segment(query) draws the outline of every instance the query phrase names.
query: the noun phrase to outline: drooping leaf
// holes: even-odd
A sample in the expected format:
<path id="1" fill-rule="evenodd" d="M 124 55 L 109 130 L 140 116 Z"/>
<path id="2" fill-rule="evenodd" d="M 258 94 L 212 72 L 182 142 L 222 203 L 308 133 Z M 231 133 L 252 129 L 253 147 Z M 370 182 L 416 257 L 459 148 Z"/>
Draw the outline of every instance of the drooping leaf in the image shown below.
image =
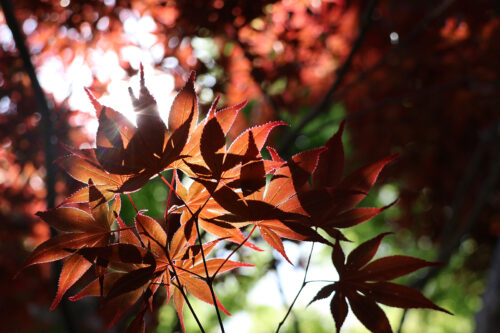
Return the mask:
<path id="1" fill-rule="evenodd" d="M 346 259 L 339 240 L 333 244 L 332 261 L 339 275 L 338 281 L 321 289 L 311 303 L 318 299 L 327 297 L 335 290 L 335 294 L 331 301 L 331 311 L 338 331 L 339 331 L 347 315 L 348 310 L 346 300 L 347 299 L 353 312 L 366 328 L 373 332 L 392 332 L 388 320 L 383 311 L 376 303 L 403 308 L 427 308 L 449 313 L 448 311 L 437 306 L 418 291 L 411 288 L 396 284 L 388 281 L 410 273 L 421 268 L 438 264 L 411 257 L 403 256 L 392 256 L 381 258 L 368 263 L 374 256 L 382 240 L 388 233 L 384 233 L 363 243 L 353 250 Z"/>
<path id="2" fill-rule="evenodd" d="M 334 216 L 333 218 L 326 217 L 324 218 L 329 221 L 322 226 L 327 227 L 344 228 L 348 228 L 359 224 L 371 219 L 379 214 L 386 209 L 392 206 L 394 204 L 392 204 L 380 208 L 368 207 L 354 208 Z"/>
<path id="3" fill-rule="evenodd" d="M 337 332 L 339 332 L 347 316 L 348 312 L 348 308 L 345 296 L 343 295 L 341 291 L 337 291 L 332 299 L 330 303 L 330 309 L 336 325 Z"/>
<path id="4" fill-rule="evenodd" d="M 83 275 L 90 268 L 92 264 L 84 258 L 78 254 L 73 254 L 64 264 L 59 277 L 57 293 L 51 305 L 50 310 L 54 310 L 57 306 L 68 289 L 74 285 Z"/>
<path id="5" fill-rule="evenodd" d="M 102 238 L 102 234 L 72 233 L 68 234 L 62 234 L 54 237 L 48 240 L 37 247 L 26 261 L 23 267 L 27 267 L 36 264 L 55 261 L 65 258 L 73 254 L 73 250 L 77 250 L 89 244 L 94 244 Z"/>
<path id="6" fill-rule="evenodd" d="M 273 230 L 267 227 L 263 226 L 259 226 L 260 232 L 263 239 L 270 245 L 275 249 L 291 264 L 293 264 L 292 263 L 286 254 L 283 243 L 280 236 L 276 234 Z"/>
<path id="7" fill-rule="evenodd" d="M 358 192 L 361 194 L 352 197 L 350 201 L 345 203 L 345 208 L 355 207 L 367 194 L 375 182 L 384 166 L 396 158 L 399 154 L 394 154 L 363 167 L 356 170 L 343 179 L 338 186 L 340 189 Z"/>
<path id="8" fill-rule="evenodd" d="M 219 177 L 222 171 L 222 164 L 224 155 L 221 151 L 222 148 L 225 147 L 225 135 L 216 118 L 211 118 L 207 123 L 204 128 L 201 138 L 200 145 L 201 154 L 206 164 L 210 169 L 214 175 L 215 179 Z"/>
<path id="9" fill-rule="evenodd" d="M 230 260 L 226 261 L 223 259 L 211 259 L 206 261 L 206 265 L 209 275 L 212 276 L 218 269 L 220 274 L 240 267 L 254 267 L 254 265 L 246 263 L 232 261 Z M 183 271 L 179 272 L 179 276 L 188 276 L 192 273 L 197 274 L 203 276 L 206 274 L 205 269 L 205 264 L 201 263 L 189 269 L 189 272 Z"/>
<path id="10" fill-rule="evenodd" d="M 363 325 L 372 332 L 377 333 L 392 333 L 392 329 L 386 316 L 382 309 L 372 300 L 366 297 L 360 295 L 356 292 L 352 292 L 347 295 L 348 300 L 351 308 L 353 312 Z"/>

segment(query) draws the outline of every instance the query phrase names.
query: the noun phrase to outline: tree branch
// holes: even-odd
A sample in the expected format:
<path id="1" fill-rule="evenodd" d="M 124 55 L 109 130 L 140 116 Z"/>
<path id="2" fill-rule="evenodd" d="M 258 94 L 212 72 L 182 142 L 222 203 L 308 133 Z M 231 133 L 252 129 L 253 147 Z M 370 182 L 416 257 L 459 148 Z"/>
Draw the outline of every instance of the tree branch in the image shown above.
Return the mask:
<path id="1" fill-rule="evenodd" d="M 335 93 L 339 87 L 341 82 L 337 83 L 341 72 L 337 77 L 337 79 L 328 91 L 318 106 L 312 109 L 302 120 L 297 127 L 286 136 L 281 145 L 279 151 L 284 154 L 291 146 L 304 127 L 323 112 L 326 111 L 328 106 L 335 102 L 340 100 L 355 86 L 367 78 L 379 68 L 396 52 L 402 49 L 412 41 L 431 22 L 438 17 L 457 0 L 444 0 L 437 6 L 416 25 L 405 37 L 401 42 L 389 50 L 381 59 L 350 82 L 345 85 L 342 89 Z M 361 30 L 358 40 L 364 37 Z M 365 34 L 370 22 L 365 22 L 366 25 Z M 350 52 L 354 56 L 353 52 L 355 44 Z M 347 61 L 341 69 L 348 65 Z"/>
<path id="2" fill-rule="evenodd" d="M 45 161 L 46 175 L 45 179 L 47 208 L 51 208 L 55 207 L 55 166 L 53 163 L 55 159 L 55 139 L 53 121 L 51 111 L 45 95 L 39 83 L 33 63 L 27 46 L 25 37 L 21 31 L 15 15 L 13 5 L 10 0 L 0 0 L 0 4 L 4 14 L 6 22 L 12 34 L 16 47 L 23 62 L 25 70 L 29 77 L 31 84 L 38 106 L 42 121 Z M 61 303 L 61 308 L 66 327 L 69 332 L 79 332 L 76 326 L 69 308 L 68 302 L 65 298 Z M 54 286 L 57 291 L 58 280 L 57 277 L 62 269 L 62 263 L 58 262 L 53 265 Z M 51 226 L 51 235 L 55 236 L 57 232 Z"/>
<path id="3" fill-rule="evenodd" d="M 1 7 L 2 7 L 7 24 L 12 33 L 13 37 L 26 71 L 30 79 L 32 88 L 37 101 L 40 113 L 42 117 L 42 121 L 44 132 L 45 166 L 47 171 L 45 180 L 47 192 L 46 200 L 48 209 L 55 207 L 55 168 L 53 163 L 55 155 L 54 135 L 53 122 L 51 115 L 51 111 L 47 100 L 38 80 L 34 66 L 31 60 L 31 56 L 27 47 L 25 38 L 20 29 L 14 14 L 13 6 L 11 0 L 0 0 Z"/>
<path id="4" fill-rule="evenodd" d="M 335 80 L 328 90 L 323 98 L 317 106 L 313 108 L 310 112 L 306 114 L 297 127 L 287 135 L 285 137 L 281 145 L 279 151 L 284 154 L 289 148 L 299 133 L 306 125 L 320 114 L 326 110 L 331 103 L 335 93 L 341 84 L 352 63 L 353 58 L 358 51 L 366 34 L 366 33 L 371 22 L 371 18 L 378 2 L 378 0 L 371 0 L 366 9 L 362 19 L 361 28 L 357 38 L 353 44 L 350 52 L 343 65 L 339 69 Z"/>

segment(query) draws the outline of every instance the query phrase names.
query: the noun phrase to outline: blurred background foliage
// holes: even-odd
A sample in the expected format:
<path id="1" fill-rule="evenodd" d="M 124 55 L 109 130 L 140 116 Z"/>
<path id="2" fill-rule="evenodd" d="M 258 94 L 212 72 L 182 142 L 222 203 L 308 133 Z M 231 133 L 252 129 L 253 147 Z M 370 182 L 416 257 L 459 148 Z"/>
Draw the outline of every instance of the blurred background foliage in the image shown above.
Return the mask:
<path id="1" fill-rule="evenodd" d="M 49 237 L 49 228 L 33 214 L 47 207 L 47 176 L 54 176 L 55 205 L 79 186 L 59 170 L 51 171 L 52 160 L 45 164 L 47 146 L 54 147 L 56 157 L 65 154 L 62 143 L 79 148 L 92 146 L 97 122 L 82 87 L 89 87 L 102 102 L 128 115 L 132 114 L 126 87 L 137 88 L 138 63 L 146 64 L 147 85 L 156 97 L 165 118 L 169 103 L 192 69 L 198 72 L 196 83 L 204 112 L 218 93 L 224 106 L 247 99 L 249 103 L 239 116 L 230 134 L 234 138 L 246 127 L 278 119 L 291 123 L 291 127 L 277 131 L 271 139 L 284 156 L 321 145 L 335 132 L 341 120 L 348 119 L 344 138 L 349 170 L 393 152 L 401 156 L 384 170 L 377 190 L 366 198 L 364 204 L 382 206 L 399 197 L 399 202 L 372 221 L 346 232 L 355 245 L 384 231 L 394 231 L 377 255 L 404 254 L 445 262 L 443 268 L 410 276 L 402 282 L 421 288 L 430 299 L 454 313 L 453 317 L 429 311 L 409 310 L 401 332 L 486 332 L 500 316 L 500 306 L 493 296 L 500 283 L 499 251 L 500 215 L 498 130 L 500 114 L 500 5 L 494 0 L 397 1 L 393 0 L 234 0 L 159 1 L 155 0 L 1 0 L 0 27 L 0 216 L 1 318 L 5 331 L 32 332 L 102 332 L 96 301 L 62 304 L 55 312 L 48 312 L 55 285 L 49 265 L 30 268 L 16 280 L 11 280 L 31 249 Z M 224 319 L 229 331 L 273 332 L 301 284 L 310 244 L 285 243 L 294 265 L 289 265 L 262 243 L 256 243 L 267 251 L 257 253 L 242 249 L 237 259 L 256 264 L 255 269 L 242 269 L 219 280 L 216 291 L 233 316 Z M 305 307 L 322 283 L 309 282 L 283 332 L 331 332 L 334 326 L 326 301 Z M 152 180 L 142 191 L 131 194 L 137 206 L 155 218 L 163 214 L 168 191 L 160 181 Z M 47 100 L 50 116 L 46 118 L 39 101 L 9 18 L 17 23 Z M 327 250 L 316 245 L 308 280 L 335 279 L 336 275 Z M 179 328 L 172 306 L 163 306 L 157 315 L 158 332 L 169 332 Z M 192 301 L 205 326 L 217 331 L 215 312 L 207 305 Z M 401 324 L 402 310 L 386 308 L 395 331 Z M 123 198 L 123 220 L 131 222 L 135 212 L 127 199 Z M 363 328 L 349 316 L 345 332 L 363 332 Z M 191 317 L 186 314 L 188 331 L 197 331 Z M 52 125 L 50 133 L 43 125 L 44 116 Z M 220 248 L 218 254 L 228 253 L 229 249 Z"/>

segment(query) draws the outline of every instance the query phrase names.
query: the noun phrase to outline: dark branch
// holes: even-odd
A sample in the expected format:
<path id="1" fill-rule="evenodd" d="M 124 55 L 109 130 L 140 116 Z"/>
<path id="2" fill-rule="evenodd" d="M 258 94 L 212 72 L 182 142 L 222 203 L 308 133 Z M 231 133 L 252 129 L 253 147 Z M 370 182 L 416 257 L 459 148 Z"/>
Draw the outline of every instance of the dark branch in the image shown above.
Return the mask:
<path id="1" fill-rule="evenodd" d="M 400 43 L 391 48 L 382 58 L 369 68 L 360 74 L 354 79 L 337 92 L 341 82 L 338 83 L 341 72 L 340 71 L 336 80 L 318 106 L 312 109 L 302 120 L 297 127 L 286 136 L 281 145 L 280 152 L 285 153 L 291 146 L 303 128 L 323 112 L 327 111 L 327 107 L 337 101 L 341 100 L 351 89 L 374 73 L 377 69 L 384 65 L 389 58 L 395 53 L 401 50 L 412 42 L 431 22 L 437 18 L 457 0 L 444 0 L 419 22 L 405 37 L 401 39 Z M 365 20 L 369 19 L 363 23 L 366 25 L 365 32 L 361 31 L 358 39 L 353 46 L 351 53 L 354 56 L 353 50 L 357 43 L 361 44 L 361 40 L 364 36 L 370 22 L 369 17 L 365 16 Z M 341 70 L 348 65 L 347 60 Z M 344 69 L 347 73 L 348 68 Z M 366 9 L 370 10 L 370 6 Z"/>
<path id="2" fill-rule="evenodd" d="M 358 51 L 366 34 L 366 33 L 371 22 L 371 18 L 378 2 L 378 0 L 371 0 L 366 9 L 362 19 L 361 28 L 357 38 L 353 44 L 350 52 L 344 63 L 339 69 L 335 80 L 326 93 L 320 103 L 309 112 L 305 116 L 296 128 L 285 137 L 279 149 L 281 153 L 285 153 L 289 148 L 299 133 L 306 125 L 320 114 L 326 110 L 331 103 L 335 93 L 342 83 L 345 76 L 351 66 L 354 57 Z"/>
<path id="3" fill-rule="evenodd" d="M 15 15 L 13 6 L 11 0 L 0 0 L 0 4 L 3 10 L 6 22 L 11 31 L 16 46 L 19 52 L 19 55 L 23 62 L 25 70 L 29 76 L 42 120 L 43 132 L 44 136 L 45 164 L 46 171 L 45 184 L 47 193 L 46 198 L 47 209 L 55 207 L 55 166 L 53 162 L 55 159 L 55 140 L 54 129 L 51 111 L 45 95 L 37 78 L 35 68 L 31 60 L 31 57 L 27 46 L 25 37 L 21 31 Z M 79 332 L 74 322 L 67 300 L 64 299 L 61 303 L 61 308 L 66 326 L 68 332 Z M 56 262 L 53 267 L 54 285 L 57 291 L 58 280 L 57 278 L 62 267 L 61 262 Z M 53 237 L 56 233 L 55 229 L 51 228 L 51 234 Z"/>
<path id="4" fill-rule="evenodd" d="M 42 118 L 42 123 L 44 128 L 45 160 L 45 166 L 47 171 L 45 180 L 47 193 L 46 199 L 48 208 L 53 208 L 55 205 L 55 167 L 53 163 L 55 158 L 54 131 L 50 108 L 45 95 L 38 80 L 34 66 L 31 60 L 31 56 L 27 47 L 25 38 L 20 29 L 14 14 L 14 9 L 10 0 L 0 0 L 0 3 L 2 7 L 7 24 L 12 33 L 13 37 L 26 71 L 30 79 L 32 88 L 34 92 Z"/>

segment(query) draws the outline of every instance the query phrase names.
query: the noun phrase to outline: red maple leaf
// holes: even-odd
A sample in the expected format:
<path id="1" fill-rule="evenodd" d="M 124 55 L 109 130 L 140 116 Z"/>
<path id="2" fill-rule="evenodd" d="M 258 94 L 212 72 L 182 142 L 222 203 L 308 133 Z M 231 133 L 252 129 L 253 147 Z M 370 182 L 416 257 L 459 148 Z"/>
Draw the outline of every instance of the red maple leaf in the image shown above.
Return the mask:
<path id="1" fill-rule="evenodd" d="M 339 275 L 339 280 L 322 288 L 310 302 L 329 297 L 334 291 L 335 293 L 330 304 L 331 312 L 336 324 L 337 331 L 340 331 L 348 312 L 347 300 L 351 309 L 364 326 L 371 331 L 383 333 L 392 332 L 389 322 L 384 312 L 376 303 L 379 303 L 394 307 L 405 308 L 428 308 L 452 314 L 446 310 L 436 305 L 417 290 L 399 284 L 388 282 L 389 281 L 408 274 L 422 268 L 441 264 L 426 261 L 413 257 L 398 255 L 380 258 L 370 262 L 377 250 L 382 240 L 389 233 L 385 233 L 363 243 L 353 250 L 346 259 L 338 240 L 332 250 L 332 261 Z"/>

